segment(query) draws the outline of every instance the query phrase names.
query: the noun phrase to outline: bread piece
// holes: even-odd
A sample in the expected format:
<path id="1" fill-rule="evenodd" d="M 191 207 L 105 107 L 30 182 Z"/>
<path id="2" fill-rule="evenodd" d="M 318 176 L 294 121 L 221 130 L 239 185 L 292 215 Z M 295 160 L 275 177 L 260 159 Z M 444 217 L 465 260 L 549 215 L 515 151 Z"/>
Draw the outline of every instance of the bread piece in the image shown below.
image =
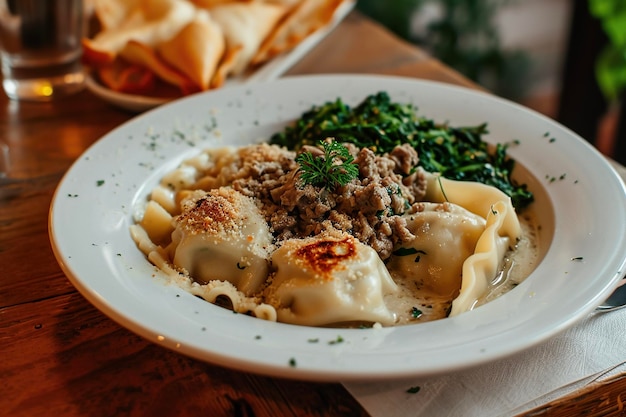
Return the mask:
<path id="1" fill-rule="evenodd" d="M 166 82 L 179 88 L 182 94 L 189 94 L 198 91 L 198 87 L 189 78 L 167 64 L 160 58 L 152 48 L 144 44 L 131 40 L 126 45 L 120 52 L 119 56 L 129 63 L 143 66 L 153 72 L 157 77 Z"/>
<path id="2" fill-rule="evenodd" d="M 251 1 L 252 0 L 189 0 L 195 5 L 200 8 L 208 9 L 218 5 Z"/>
<path id="3" fill-rule="evenodd" d="M 111 30 L 119 27 L 138 6 L 142 0 L 93 0 L 94 13 L 100 24 L 102 30 Z"/>
<path id="4" fill-rule="evenodd" d="M 198 10 L 194 19 L 185 26 L 171 39 L 161 43 L 156 46 L 157 53 L 164 61 L 184 74 L 202 90 L 209 89 L 213 77 L 225 50 L 225 42 L 222 30 L 210 17 L 206 10 Z"/>
<path id="5" fill-rule="evenodd" d="M 267 61 L 276 56 L 293 48 L 308 36 L 331 22 L 335 12 L 343 3 L 351 0 L 302 0 L 301 2 L 292 7 L 287 15 L 278 25 L 274 30 L 265 40 L 251 61 L 253 65 L 259 64 Z"/>
<path id="6" fill-rule="evenodd" d="M 101 31 L 92 39 L 83 39 L 84 54 L 87 63 L 95 62 L 100 63 L 107 59 L 112 61 L 120 50 L 124 48 L 127 42 L 131 40 L 140 42 L 151 47 L 172 37 L 194 18 L 197 10 L 194 5 L 186 1 L 176 0 L 138 0 L 132 8 L 126 10 L 126 14 L 124 18 L 117 22 L 117 26 Z"/>
<path id="7" fill-rule="evenodd" d="M 227 50 L 232 51 L 237 50 L 237 54 L 231 70 L 233 74 L 240 75 L 247 69 L 252 58 L 257 52 L 263 41 L 288 9 L 284 6 L 259 2 L 240 3 L 229 3 L 210 8 L 211 17 L 220 25 L 224 33 Z"/>

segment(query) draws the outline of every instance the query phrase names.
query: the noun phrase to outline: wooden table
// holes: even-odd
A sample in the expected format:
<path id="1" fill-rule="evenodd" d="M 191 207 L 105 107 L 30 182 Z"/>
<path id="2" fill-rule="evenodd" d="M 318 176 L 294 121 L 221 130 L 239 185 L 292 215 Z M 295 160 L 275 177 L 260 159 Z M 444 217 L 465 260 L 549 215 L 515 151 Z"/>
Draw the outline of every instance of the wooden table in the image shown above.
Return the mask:
<path id="1" fill-rule="evenodd" d="M 185 357 L 149 342 L 121 327 L 92 306 L 69 283 L 55 260 L 49 243 L 47 218 L 53 192 L 62 175 L 82 152 L 99 138 L 133 116 L 98 99 L 86 90 L 76 95 L 51 103 L 20 103 L 1 98 L 0 138 L 10 147 L 11 164 L 8 179 L 0 179 L 0 378 L 3 386 L 0 392 L 0 414 L 10 416 L 223 416 L 364 416 L 368 415 L 340 384 L 290 381 L 238 372 Z M 357 13 L 353 13 L 291 70 L 289 74 L 354 72 L 405 75 L 479 88 L 418 49 L 397 39 L 380 27 Z"/>

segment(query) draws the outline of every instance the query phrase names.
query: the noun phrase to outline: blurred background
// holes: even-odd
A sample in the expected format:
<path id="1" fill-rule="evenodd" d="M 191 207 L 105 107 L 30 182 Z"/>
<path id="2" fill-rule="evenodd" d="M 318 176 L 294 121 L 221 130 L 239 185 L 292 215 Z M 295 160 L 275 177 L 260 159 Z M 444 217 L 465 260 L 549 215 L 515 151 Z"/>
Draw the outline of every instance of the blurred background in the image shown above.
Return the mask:
<path id="1" fill-rule="evenodd" d="M 523 104 L 559 121 L 592 143 L 604 154 L 626 164 L 626 106 L 621 106 L 626 90 L 626 0 L 358 0 L 357 8 L 409 42 L 416 44 L 476 82 L 497 94 Z"/>

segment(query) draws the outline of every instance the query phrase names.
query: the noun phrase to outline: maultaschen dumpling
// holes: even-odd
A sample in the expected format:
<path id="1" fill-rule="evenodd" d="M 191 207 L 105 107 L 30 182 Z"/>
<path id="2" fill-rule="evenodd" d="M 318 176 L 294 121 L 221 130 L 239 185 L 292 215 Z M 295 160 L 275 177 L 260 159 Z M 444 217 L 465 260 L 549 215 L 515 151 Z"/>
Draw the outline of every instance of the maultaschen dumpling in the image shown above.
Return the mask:
<path id="1" fill-rule="evenodd" d="M 393 325 L 396 320 L 395 314 L 386 307 L 384 300 L 385 295 L 397 292 L 398 288 L 375 250 L 346 233 L 324 233 L 304 239 L 291 239 L 286 241 L 272 254 L 271 262 L 275 271 L 266 290 L 265 301 L 276 309 L 278 321 L 294 324 L 313 326 L 335 325 L 341 323 L 380 323 L 384 325 Z"/>
<path id="2" fill-rule="evenodd" d="M 271 241 L 271 235 L 268 227 L 253 199 L 227 187 L 223 187 L 207 192 L 197 190 L 182 201 L 182 213 L 174 218 L 175 229 L 172 234 L 172 241 L 174 249 L 173 264 L 184 270 L 198 282 L 205 283 L 218 279 L 230 282 L 240 291 L 247 295 L 255 294 L 263 286 L 268 274 L 268 253 Z"/>

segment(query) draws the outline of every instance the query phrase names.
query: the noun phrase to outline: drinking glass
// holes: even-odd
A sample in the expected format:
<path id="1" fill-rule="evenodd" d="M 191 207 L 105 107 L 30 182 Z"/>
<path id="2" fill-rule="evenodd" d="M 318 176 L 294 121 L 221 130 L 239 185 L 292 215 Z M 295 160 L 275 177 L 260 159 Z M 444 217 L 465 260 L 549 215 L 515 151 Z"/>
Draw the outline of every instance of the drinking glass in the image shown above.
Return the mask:
<path id="1" fill-rule="evenodd" d="M 0 55 L 2 71 L 2 86 L 8 97 L 17 100 L 30 100 L 45 101 L 80 91 L 84 86 L 85 77 L 81 63 L 81 41 L 86 27 L 83 9 L 83 0 L 0 0 Z"/>

